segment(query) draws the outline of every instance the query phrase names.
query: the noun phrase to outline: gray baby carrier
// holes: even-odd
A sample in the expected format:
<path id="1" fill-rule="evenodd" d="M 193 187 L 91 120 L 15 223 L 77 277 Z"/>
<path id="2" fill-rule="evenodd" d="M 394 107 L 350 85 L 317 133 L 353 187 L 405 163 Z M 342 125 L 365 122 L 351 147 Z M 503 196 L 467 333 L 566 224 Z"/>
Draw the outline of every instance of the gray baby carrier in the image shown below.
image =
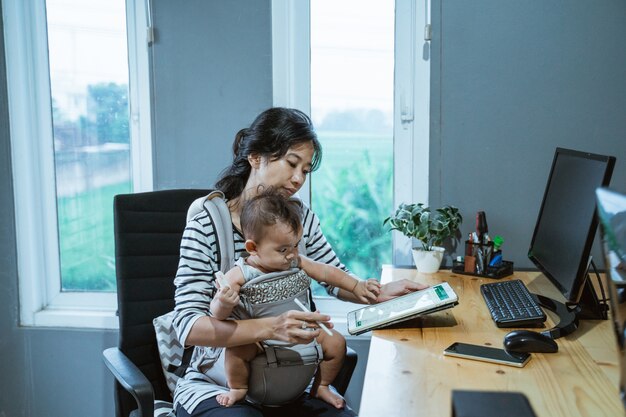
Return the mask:
<path id="1" fill-rule="evenodd" d="M 296 345 L 274 340 L 269 340 L 261 343 L 265 353 L 257 356 L 250 364 L 248 400 L 265 405 L 278 405 L 288 403 L 299 397 L 310 384 L 319 364 L 323 357 L 321 347 L 315 340 L 305 345 Z M 261 275 L 245 283 L 240 290 L 241 303 L 232 313 L 238 318 L 278 316 L 287 310 L 299 310 L 293 299 L 297 298 L 305 305 L 309 305 L 310 278 L 301 270 L 295 268 L 291 270 Z M 234 267 L 234 247 L 230 213 L 224 201 L 224 195 L 216 190 L 207 196 L 197 200 L 191 206 L 188 213 L 188 219 L 205 206 L 215 226 L 220 257 L 220 271 L 225 272 Z M 299 249 L 304 251 L 304 244 L 301 240 Z M 211 374 L 219 370 L 213 368 Z"/>

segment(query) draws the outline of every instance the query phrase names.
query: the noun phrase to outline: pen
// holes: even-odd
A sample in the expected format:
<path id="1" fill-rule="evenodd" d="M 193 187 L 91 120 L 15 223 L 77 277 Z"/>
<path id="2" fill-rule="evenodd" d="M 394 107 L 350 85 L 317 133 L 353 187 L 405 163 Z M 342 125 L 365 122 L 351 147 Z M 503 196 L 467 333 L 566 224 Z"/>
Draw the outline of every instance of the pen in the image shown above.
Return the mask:
<path id="1" fill-rule="evenodd" d="M 221 289 L 229 286 L 227 282 L 226 281 L 224 274 L 220 271 L 217 271 L 215 274 L 216 279 Z"/>
<path id="2" fill-rule="evenodd" d="M 478 235 L 479 243 L 483 244 L 487 243 L 486 235 L 488 232 L 488 227 L 486 219 L 486 215 L 484 211 L 478 211 L 476 218 L 476 231 Z"/>
<path id="3" fill-rule="evenodd" d="M 295 302 L 302 311 L 306 312 L 310 312 L 310 310 L 297 298 L 294 299 Z M 326 325 L 318 321 L 316 321 L 316 322 L 327 334 L 331 336 L 333 335 Z"/>
<path id="4" fill-rule="evenodd" d="M 496 253 L 492 258 L 489 264 L 489 266 L 493 266 L 495 267 L 500 266 L 500 265 L 502 262 L 502 254 L 500 253 Z"/>
<path id="5" fill-rule="evenodd" d="M 493 246 L 494 251 L 493 256 L 489 264 L 489 266 L 493 266 L 498 267 L 502 264 L 503 260 L 502 256 L 502 252 L 500 248 L 501 247 L 503 243 L 503 239 L 500 235 L 495 235 L 493 241 Z"/>
<path id="6" fill-rule="evenodd" d="M 493 241 L 494 245 L 494 249 L 495 251 L 499 251 L 504 241 L 502 237 L 498 235 L 495 235 Z"/>

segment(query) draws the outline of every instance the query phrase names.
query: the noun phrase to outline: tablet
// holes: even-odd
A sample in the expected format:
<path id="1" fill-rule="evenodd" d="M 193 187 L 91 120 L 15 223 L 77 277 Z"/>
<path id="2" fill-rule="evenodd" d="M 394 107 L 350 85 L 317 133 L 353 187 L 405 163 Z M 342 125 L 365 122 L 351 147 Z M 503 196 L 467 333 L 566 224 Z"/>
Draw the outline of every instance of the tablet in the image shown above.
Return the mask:
<path id="1" fill-rule="evenodd" d="M 454 305 L 458 304 L 458 297 L 449 284 L 445 282 L 426 289 L 407 294 L 388 301 L 365 307 L 349 312 L 347 317 L 348 327 L 348 332 L 352 335 L 356 335 L 402 321 L 410 319 L 416 316 L 423 315 L 453 307 Z"/>

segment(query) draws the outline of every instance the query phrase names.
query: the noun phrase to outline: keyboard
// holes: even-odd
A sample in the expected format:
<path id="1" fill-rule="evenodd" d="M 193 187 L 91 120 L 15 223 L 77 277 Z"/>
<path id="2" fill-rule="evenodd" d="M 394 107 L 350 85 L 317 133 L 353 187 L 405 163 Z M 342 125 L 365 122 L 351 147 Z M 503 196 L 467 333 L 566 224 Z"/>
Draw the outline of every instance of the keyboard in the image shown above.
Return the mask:
<path id="1" fill-rule="evenodd" d="M 533 297 L 524 283 L 520 280 L 512 280 L 508 281 L 498 282 L 481 285 L 481 292 L 492 317 L 498 327 L 527 327 L 536 326 L 542 323 L 546 320 L 546 315 Z"/>

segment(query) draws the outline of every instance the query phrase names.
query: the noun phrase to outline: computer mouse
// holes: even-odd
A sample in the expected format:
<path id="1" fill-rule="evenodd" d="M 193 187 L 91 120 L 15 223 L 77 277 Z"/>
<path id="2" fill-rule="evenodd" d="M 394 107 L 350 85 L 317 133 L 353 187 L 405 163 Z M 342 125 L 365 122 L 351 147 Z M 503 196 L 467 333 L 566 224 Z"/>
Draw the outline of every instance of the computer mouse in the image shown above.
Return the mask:
<path id="1" fill-rule="evenodd" d="M 554 339 L 547 335 L 529 330 L 516 330 L 507 334 L 504 339 L 504 349 L 511 352 L 520 352 L 553 353 L 558 352 L 558 346 Z"/>

